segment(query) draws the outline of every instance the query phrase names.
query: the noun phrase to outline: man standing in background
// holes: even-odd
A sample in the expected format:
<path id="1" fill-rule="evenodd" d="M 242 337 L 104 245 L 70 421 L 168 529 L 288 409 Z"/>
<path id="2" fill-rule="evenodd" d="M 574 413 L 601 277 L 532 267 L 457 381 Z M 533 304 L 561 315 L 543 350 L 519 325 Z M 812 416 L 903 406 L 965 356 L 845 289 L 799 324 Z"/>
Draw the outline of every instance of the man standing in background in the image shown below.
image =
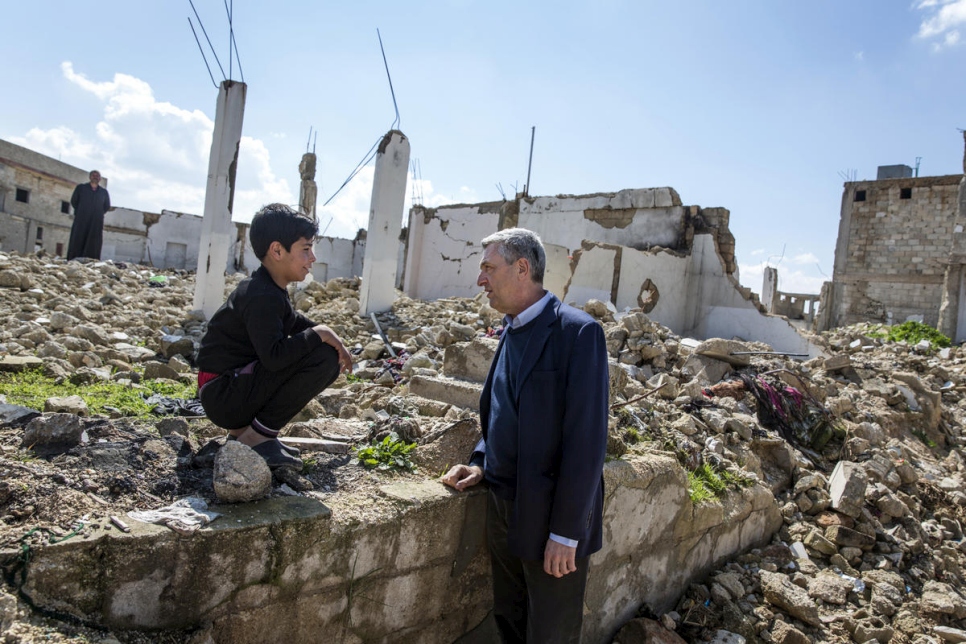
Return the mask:
<path id="1" fill-rule="evenodd" d="M 74 217 L 67 252 L 67 260 L 79 257 L 86 257 L 100 260 L 102 246 L 104 214 L 110 209 L 110 199 L 107 189 L 99 187 L 101 176 L 98 170 L 92 170 L 89 176 L 91 182 L 79 184 L 75 189 L 70 202 L 74 210 Z"/>

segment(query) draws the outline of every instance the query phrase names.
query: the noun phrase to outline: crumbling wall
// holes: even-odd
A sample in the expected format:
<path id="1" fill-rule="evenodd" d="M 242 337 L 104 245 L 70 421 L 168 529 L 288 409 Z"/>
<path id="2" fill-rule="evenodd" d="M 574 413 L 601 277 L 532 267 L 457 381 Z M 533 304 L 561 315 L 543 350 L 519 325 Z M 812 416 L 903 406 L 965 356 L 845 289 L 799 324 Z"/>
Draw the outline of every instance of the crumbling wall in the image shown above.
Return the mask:
<path id="1" fill-rule="evenodd" d="M 362 275 L 362 265 L 365 252 L 366 242 L 365 238 L 353 240 L 331 237 L 321 237 L 316 240 L 315 249 L 317 260 L 312 269 L 312 274 L 316 281 L 324 282 L 330 279 L 354 277 Z M 253 267 L 258 265 L 257 260 Z"/>
<path id="2" fill-rule="evenodd" d="M 485 491 L 458 494 L 436 482 L 387 484 L 368 496 L 329 507 L 312 498 L 292 497 L 215 508 L 225 515 L 188 539 L 160 526 L 132 522 L 129 535 L 98 528 L 89 539 L 66 540 L 33 553 L 23 592 L 38 606 L 113 629 L 205 629 L 213 641 L 245 644 L 272 641 L 361 641 L 450 643 L 482 624 L 491 606 L 489 566 L 484 544 Z M 652 611 L 668 611 L 689 583 L 735 553 L 765 543 L 783 522 L 775 498 L 762 483 L 727 495 L 722 503 L 695 507 L 689 500 L 684 472 L 673 457 L 629 456 L 605 465 L 604 549 L 591 558 L 586 604 L 584 642 L 607 642 L 644 602 Z"/>
<path id="3" fill-rule="evenodd" d="M 958 188 L 962 175 L 945 176 L 845 183 L 833 276 L 834 287 L 830 313 L 833 326 L 844 325 L 862 321 L 898 322 L 920 315 L 925 323 L 937 326 L 943 294 L 943 282 L 946 266 L 949 262 L 958 203 Z"/>
<path id="4" fill-rule="evenodd" d="M 572 278 L 565 296 L 565 302 L 583 306 L 590 298 L 613 302 L 618 311 L 640 307 L 652 318 L 681 336 L 703 338 L 739 338 L 764 342 L 777 350 L 816 356 L 822 352 L 800 335 L 788 321 L 780 317 L 765 315 L 751 292 L 726 273 L 721 257 L 716 251 L 714 234 L 700 234 L 694 236 L 690 255 L 661 249 L 642 251 L 610 244 L 585 243 L 582 251 L 576 254 Z"/>

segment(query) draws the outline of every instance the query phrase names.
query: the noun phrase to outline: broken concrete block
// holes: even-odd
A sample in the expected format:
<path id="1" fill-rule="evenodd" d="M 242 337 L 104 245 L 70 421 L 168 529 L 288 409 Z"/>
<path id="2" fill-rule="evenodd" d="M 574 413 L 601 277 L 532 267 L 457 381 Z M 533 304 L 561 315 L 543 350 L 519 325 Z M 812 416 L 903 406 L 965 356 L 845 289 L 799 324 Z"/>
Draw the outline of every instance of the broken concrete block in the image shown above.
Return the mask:
<path id="1" fill-rule="evenodd" d="M 89 416 L 89 411 L 88 406 L 81 396 L 75 395 L 64 397 L 52 397 L 45 400 L 44 411 L 48 412 L 72 414 L 79 416 Z"/>
<path id="2" fill-rule="evenodd" d="M 851 358 L 849 354 L 838 354 L 824 359 L 823 369 L 827 372 L 837 372 L 851 366 Z"/>
<path id="3" fill-rule="evenodd" d="M 750 365 L 750 355 L 745 354 L 741 356 L 741 353 L 751 351 L 748 346 L 740 342 L 718 338 L 713 338 L 703 342 L 695 349 L 695 353 L 726 362 L 732 366 L 741 367 Z"/>
<path id="4" fill-rule="evenodd" d="M 766 601 L 806 623 L 817 626 L 821 623 L 817 606 L 805 590 L 795 585 L 784 575 L 780 573 L 774 573 L 762 570 L 760 576 L 762 591 Z"/>
<path id="5" fill-rule="evenodd" d="M 812 530 L 804 539 L 804 544 L 808 547 L 822 554 L 829 556 L 836 554 L 839 551 L 835 544 L 830 541 L 823 535 L 820 532 Z"/>
<path id="6" fill-rule="evenodd" d="M 686 360 L 681 369 L 681 373 L 699 381 L 704 386 L 710 385 L 720 382 L 727 374 L 731 373 L 732 369 L 731 365 L 725 361 L 713 358 L 709 356 L 697 354 L 692 354 Z"/>
<path id="7" fill-rule="evenodd" d="M 170 335 L 162 335 L 161 340 L 161 353 L 167 358 L 171 358 L 176 355 L 181 355 L 189 358 L 193 353 L 194 347 L 192 339 L 184 336 Z"/>
<path id="8" fill-rule="evenodd" d="M 447 346 L 444 351 L 443 372 L 448 377 L 479 383 L 484 383 L 499 342 L 496 338 L 479 337 L 468 343 L 460 343 Z"/>
<path id="9" fill-rule="evenodd" d="M 31 356 L 8 356 L 0 357 L 0 371 L 11 372 L 20 372 L 29 369 L 33 369 L 40 368 L 43 364 L 43 360 L 39 358 Z"/>
<path id="10" fill-rule="evenodd" d="M 448 378 L 429 378 L 422 376 L 415 376 L 410 380 L 409 387 L 410 393 L 430 399 L 477 411 L 479 410 L 479 400 L 482 390 L 482 386 L 474 383 Z"/>
<path id="11" fill-rule="evenodd" d="M 834 525 L 826 528 L 825 535 L 827 539 L 841 547 L 851 547 L 860 548 L 865 551 L 870 550 L 875 546 L 875 538 L 860 532 L 841 525 Z"/>
<path id="12" fill-rule="evenodd" d="M 832 502 L 832 507 L 842 513 L 856 518 L 861 514 L 865 499 L 865 492 L 867 485 L 867 481 L 864 471 L 859 464 L 848 461 L 838 461 L 829 480 L 829 491 Z"/>
<path id="13" fill-rule="evenodd" d="M 29 422 L 24 430 L 23 445 L 42 455 L 48 455 L 62 453 L 79 444 L 83 434 L 83 426 L 79 417 L 69 413 L 56 413 L 49 416 L 36 418 Z"/>

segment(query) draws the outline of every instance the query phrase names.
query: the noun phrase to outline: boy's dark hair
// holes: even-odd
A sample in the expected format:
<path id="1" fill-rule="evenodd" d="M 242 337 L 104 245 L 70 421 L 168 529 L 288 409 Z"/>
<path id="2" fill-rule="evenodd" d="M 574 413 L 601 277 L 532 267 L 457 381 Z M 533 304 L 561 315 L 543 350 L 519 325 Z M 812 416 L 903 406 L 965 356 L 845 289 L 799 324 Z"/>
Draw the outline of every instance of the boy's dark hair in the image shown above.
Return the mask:
<path id="1" fill-rule="evenodd" d="M 303 238 L 313 240 L 318 232 L 318 224 L 285 204 L 274 203 L 265 206 L 255 214 L 250 225 L 249 237 L 252 248 L 257 258 L 261 260 L 265 257 L 272 242 L 276 241 L 280 242 L 286 251 L 290 251 L 293 243 Z"/>

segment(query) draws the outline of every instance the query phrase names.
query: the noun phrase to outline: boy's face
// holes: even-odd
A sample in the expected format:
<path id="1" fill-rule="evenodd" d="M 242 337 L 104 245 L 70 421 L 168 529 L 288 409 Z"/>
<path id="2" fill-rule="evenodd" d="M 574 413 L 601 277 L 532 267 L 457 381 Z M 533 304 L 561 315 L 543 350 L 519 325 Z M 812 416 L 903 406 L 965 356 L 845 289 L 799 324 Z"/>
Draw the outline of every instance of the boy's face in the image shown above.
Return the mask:
<path id="1" fill-rule="evenodd" d="M 316 259 L 313 251 L 314 239 L 301 238 L 292 244 L 291 249 L 287 252 L 280 243 L 280 253 L 278 261 L 278 268 L 279 276 L 287 283 L 303 281 L 309 273 Z"/>

